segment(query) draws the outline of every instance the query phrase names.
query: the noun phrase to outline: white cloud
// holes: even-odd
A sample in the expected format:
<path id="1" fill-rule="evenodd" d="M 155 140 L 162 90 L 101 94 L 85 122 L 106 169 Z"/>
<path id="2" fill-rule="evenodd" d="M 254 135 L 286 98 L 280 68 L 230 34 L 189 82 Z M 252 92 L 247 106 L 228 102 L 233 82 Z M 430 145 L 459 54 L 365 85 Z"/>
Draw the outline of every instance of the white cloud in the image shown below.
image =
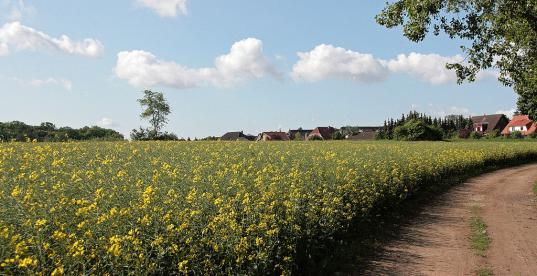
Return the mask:
<path id="1" fill-rule="evenodd" d="M 76 54 L 91 57 L 97 57 L 102 55 L 104 47 L 100 41 L 88 38 L 78 42 L 72 41 L 68 36 L 63 35 L 59 38 L 54 38 L 44 33 L 23 25 L 19 22 L 10 22 L 12 23 L 7 23 L 0 27 L 0 53 L 5 55 L 9 53 L 9 47 L 13 47 L 18 50 L 40 51 L 41 50 L 52 50 L 72 54 Z"/>
<path id="2" fill-rule="evenodd" d="M 72 83 L 70 80 L 62 79 L 49 78 L 45 79 L 34 79 L 29 81 L 28 84 L 34 87 L 40 87 L 48 85 L 61 85 L 64 89 L 69 90 L 73 89 L 72 88 Z"/>
<path id="3" fill-rule="evenodd" d="M 22 0 L 3 0 L 0 4 L 0 10 L 5 11 L 1 14 L 1 18 L 10 21 L 18 21 L 24 18 L 32 17 L 36 13 L 36 9 L 32 5 L 28 5 Z"/>
<path id="4" fill-rule="evenodd" d="M 118 126 L 113 120 L 107 117 L 104 117 L 100 119 L 96 124 L 101 127 L 106 128 L 114 127 Z"/>
<path id="5" fill-rule="evenodd" d="M 312 82 L 322 80 L 328 78 L 336 78 L 352 80 L 359 82 L 372 82 L 384 79 L 389 73 L 383 65 L 383 62 L 375 58 L 370 54 L 364 54 L 329 45 L 323 44 L 318 46 L 309 52 L 299 52 L 298 55 L 300 59 L 293 67 L 291 75 L 294 80 L 304 80 Z"/>
<path id="6" fill-rule="evenodd" d="M 291 75 L 295 81 L 302 80 L 313 82 L 331 78 L 346 79 L 361 82 L 375 82 L 384 80 L 388 75 L 396 73 L 402 73 L 410 75 L 433 85 L 456 83 L 457 79 L 455 71 L 446 68 L 446 64 L 453 63 L 463 62 L 463 57 L 459 55 L 445 57 L 437 54 L 422 54 L 418 53 L 402 54 L 393 59 L 387 60 L 379 59 L 370 54 L 361 53 L 330 45 L 321 44 L 309 52 L 298 52 L 299 61 L 293 67 Z M 492 70 L 488 70 L 479 73 L 477 77 L 477 81 L 490 77 L 497 77 L 498 73 Z"/>
<path id="7" fill-rule="evenodd" d="M 507 117 L 512 118 L 517 110 L 516 108 L 510 108 L 512 109 L 500 110 L 496 111 L 496 114 L 505 114 Z"/>
<path id="8" fill-rule="evenodd" d="M 1 43 L 0 41 L 0 56 L 4 56 L 9 54 L 9 49 L 7 44 L 5 43 Z"/>
<path id="9" fill-rule="evenodd" d="M 71 90 L 73 85 L 72 81 L 65 79 L 53 78 L 51 77 L 43 79 L 24 79 L 3 75 L 0 74 L 0 80 L 10 81 L 20 84 L 18 85 L 29 86 L 35 88 L 40 88 L 46 86 L 60 86 L 66 90 Z"/>
<path id="10" fill-rule="evenodd" d="M 455 63 L 463 61 L 463 57 L 459 55 L 448 57 L 441 56 L 437 54 L 429 54 L 411 53 L 408 55 L 403 54 L 396 56 L 398 57 L 387 62 L 387 68 L 391 71 L 397 73 L 406 73 L 414 76 L 425 82 L 436 85 L 440 84 L 455 83 L 457 79 L 455 71 L 446 68 L 446 63 Z"/>
<path id="11" fill-rule="evenodd" d="M 137 3 L 140 5 L 153 10 L 159 15 L 163 17 L 175 17 L 178 15 L 185 15 L 188 13 L 187 6 L 187 0 L 137 0 Z"/>
<path id="12" fill-rule="evenodd" d="M 210 85 L 222 87 L 228 87 L 248 79 L 259 78 L 269 75 L 279 77 L 278 73 L 263 54 L 263 46 L 260 40 L 253 38 L 249 38 L 233 44 L 229 53 L 216 58 L 214 67 L 207 68 L 191 69 L 179 64 L 172 62 L 160 60 L 152 53 L 138 50 L 134 51 L 126 51 L 118 53 L 118 57 L 115 69 L 115 73 L 118 78 L 126 80 L 132 85 L 138 87 L 148 87 L 160 85 L 183 89 Z"/>
<path id="13" fill-rule="evenodd" d="M 450 115 L 455 115 L 472 116 L 472 112 L 468 108 L 464 107 L 452 106 L 442 106 L 431 104 L 429 104 L 429 108 L 428 113 L 431 114 L 436 117 L 444 117 Z"/>

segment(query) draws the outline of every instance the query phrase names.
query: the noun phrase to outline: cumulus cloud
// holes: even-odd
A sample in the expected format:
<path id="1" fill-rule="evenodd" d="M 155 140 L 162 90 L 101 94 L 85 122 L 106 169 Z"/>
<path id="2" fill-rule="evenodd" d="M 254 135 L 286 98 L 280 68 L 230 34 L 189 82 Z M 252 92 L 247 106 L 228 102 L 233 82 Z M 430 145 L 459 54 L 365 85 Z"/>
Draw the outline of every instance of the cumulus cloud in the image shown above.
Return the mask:
<path id="1" fill-rule="evenodd" d="M 35 88 L 39 88 L 47 86 L 60 86 L 66 90 L 71 90 L 73 86 L 72 81 L 66 79 L 49 77 L 50 78 L 38 79 L 23 79 L 15 77 L 0 75 L 0 79 L 8 81 L 12 81 L 17 83 L 21 85 L 28 86 Z"/>
<path id="2" fill-rule="evenodd" d="M 36 13 L 36 9 L 32 5 L 28 5 L 22 0 L 3 0 L 0 4 L 0 10 L 5 11 L 0 14 L 0 18 L 10 21 L 18 21 L 32 16 Z"/>
<path id="3" fill-rule="evenodd" d="M 361 53 L 330 45 L 323 44 L 316 47 L 311 52 L 301 52 L 297 53 L 299 60 L 293 67 L 291 74 L 292 78 L 296 81 L 301 80 L 313 82 L 331 78 L 335 78 L 353 80 L 359 82 L 376 82 L 384 79 L 391 74 L 407 74 L 417 78 L 422 81 L 435 85 L 454 83 L 457 81 L 456 73 L 452 70 L 446 69 L 446 64 L 453 63 L 463 62 L 463 57 L 459 55 L 445 57 L 437 54 L 422 54 L 418 53 L 402 54 L 393 59 L 387 60 L 379 59 L 370 54 Z M 483 71 L 477 76 L 477 80 L 492 77 L 497 77 L 497 72 L 493 71 Z"/>
<path id="4" fill-rule="evenodd" d="M 446 64 L 451 63 L 463 62 L 463 57 L 459 55 L 450 57 L 446 57 L 436 54 L 429 54 L 411 53 L 407 55 L 404 54 L 398 55 L 396 59 L 393 59 L 387 62 L 387 67 L 391 72 L 400 73 L 406 73 L 416 77 L 423 81 L 436 85 L 441 84 L 454 83 L 457 79 L 455 72 L 446 68 Z"/>
<path id="5" fill-rule="evenodd" d="M 74 54 L 90 57 L 97 57 L 102 55 L 104 47 L 100 41 L 88 38 L 78 42 L 71 40 L 68 36 L 63 35 L 58 38 L 54 38 L 44 33 L 23 25 L 19 22 L 11 22 L 3 25 L 0 29 L 0 55 L 5 55 L 9 53 L 9 48 L 12 47 L 18 50 L 40 51 L 43 50 L 65 52 L 63 53 Z"/>
<path id="6" fill-rule="evenodd" d="M 107 117 L 103 117 L 96 123 L 97 125 L 98 126 L 106 128 L 112 127 L 116 127 L 118 125 L 113 120 Z"/>
<path id="7" fill-rule="evenodd" d="M 450 106 L 440 105 L 429 103 L 425 108 L 417 104 L 412 104 L 410 108 L 411 110 L 421 112 L 436 117 L 445 117 L 449 115 L 462 115 L 466 117 L 472 116 L 474 115 L 469 108 L 457 106 Z"/>
<path id="8" fill-rule="evenodd" d="M 138 87 L 148 87 L 158 85 L 168 86 L 180 89 L 184 89 L 210 85 L 221 87 L 228 87 L 249 79 L 259 78 L 270 75 L 278 78 L 279 75 L 275 68 L 271 65 L 263 53 L 263 46 L 260 40 L 253 38 L 249 38 L 233 44 L 229 53 L 216 58 L 214 67 L 192 69 L 173 62 L 160 60 L 156 56 L 149 52 L 137 50 L 133 51 L 125 51 L 118 53 L 117 64 L 116 62 L 115 73 L 118 78 L 126 80 L 132 85 Z"/>
<path id="9" fill-rule="evenodd" d="M 69 90 L 73 89 L 72 88 L 72 83 L 70 80 L 62 79 L 50 78 L 46 78 L 48 79 L 34 79 L 29 81 L 28 84 L 34 87 L 40 87 L 48 85 L 61 85 L 64 89 Z"/>
<path id="10" fill-rule="evenodd" d="M 372 82 L 384 79 L 389 73 L 381 60 L 376 59 L 370 54 L 364 54 L 329 45 L 323 44 L 318 46 L 309 52 L 298 52 L 299 60 L 293 67 L 291 75 L 294 80 L 303 80 L 312 82 L 322 80 L 328 78 L 334 78 L 347 79 L 362 82 Z"/>
<path id="11" fill-rule="evenodd" d="M 496 111 L 496 114 L 505 114 L 507 117 L 512 118 L 517 110 L 516 108 L 512 108 L 510 109 L 500 110 Z"/>
<path id="12" fill-rule="evenodd" d="M 454 106 L 442 106 L 431 104 L 429 104 L 429 113 L 437 117 L 444 117 L 450 115 L 457 115 L 472 116 L 472 112 L 468 108 L 464 107 Z"/>
<path id="13" fill-rule="evenodd" d="M 156 12 L 159 15 L 163 17 L 175 17 L 178 15 L 185 15 L 188 13 L 187 6 L 187 0 L 137 0 L 138 4 L 144 7 L 149 8 Z"/>

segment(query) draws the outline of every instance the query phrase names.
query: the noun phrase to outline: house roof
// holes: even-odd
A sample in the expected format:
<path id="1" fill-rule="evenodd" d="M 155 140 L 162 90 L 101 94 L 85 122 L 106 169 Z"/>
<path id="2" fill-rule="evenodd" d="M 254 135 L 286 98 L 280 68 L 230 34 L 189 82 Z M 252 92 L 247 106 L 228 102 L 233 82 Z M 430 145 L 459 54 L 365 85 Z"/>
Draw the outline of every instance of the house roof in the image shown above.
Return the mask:
<path id="1" fill-rule="evenodd" d="M 507 135 L 510 133 L 509 128 L 512 127 L 517 127 L 525 126 L 527 127 L 527 131 L 522 131 L 523 135 L 527 135 L 531 134 L 535 132 L 537 127 L 535 123 L 530 119 L 528 115 L 515 115 L 502 132 L 502 134 Z"/>
<path id="2" fill-rule="evenodd" d="M 498 125 L 503 117 L 507 119 L 504 114 L 493 114 L 491 115 L 474 116 L 470 118 L 474 124 L 475 125 L 480 125 L 487 124 L 489 125 L 489 129 L 494 129 L 498 127 Z"/>
<path id="3" fill-rule="evenodd" d="M 334 128 L 329 126 L 330 127 L 318 127 L 313 130 L 310 134 L 310 136 L 313 135 L 320 135 L 323 139 L 327 140 L 328 139 L 332 139 L 332 135 L 338 130 Z"/>
<path id="4" fill-rule="evenodd" d="M 278 140 L 285 141 L 289 140 L 289 137 L 287 133 L 285 132 L 262 132 L 260 135 L 260 136 L 267 135 L 270 140 Z"/>
<path id="5" fill-rule="evenodd" d="M 220 140 L 227 141 L 246 140 L 253 140 L 254 136 L 249 135 L 245 135 L 242 131 L 237 131 L 239 132 L 229 132 L 223 135 L 220 139 Z"/>
<path id="6" fill-rule="evenodd" d="M 350 136 L 346 139 L 351 140 L 374 140 L 376 137 L 377 132 L 373 131 L 364 131 L 360 133 L 355 135 Z"/>

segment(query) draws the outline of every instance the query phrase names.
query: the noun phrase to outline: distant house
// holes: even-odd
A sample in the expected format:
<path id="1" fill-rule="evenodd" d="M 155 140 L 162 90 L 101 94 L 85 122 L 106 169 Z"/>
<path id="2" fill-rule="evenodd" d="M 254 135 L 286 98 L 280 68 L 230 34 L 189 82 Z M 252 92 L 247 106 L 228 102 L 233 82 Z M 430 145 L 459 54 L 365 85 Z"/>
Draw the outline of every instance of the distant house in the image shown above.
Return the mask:
<path id="1" fill-rule="evenodd" d="M 290 140 L 288 134 L 284 132 L 262 132 L 257 136 L 256 141 L 288 141 Z"/>
<path id="2" fill-rule="evenodd" d="M 224 141 L 254 141 L 256 137 L 251 135 L 246 135 L 241 131 L 237 132 L 229 132 L 223 135 L 219 140 Z"/>
<path id="3" fill-rule="evenodd" d="M 307 137 L 307 140 L 317 139 L 328 140 L 332 140 L 333 134 L 337 132 L 339 130 L 335 128 L 328 126 L 330 127 L 318 127 L 313 130 Z"/>
<path id="4" fill-rule="evenodd" d="M 293 130 L 289 130 L 288 133 L 287 133 L 290 139 L 293 140 L 295 139 L 296 135 L 300 135 L 301 140 L 306 140 L 307 136 L 314 130 L 307 130 L 299 128 L 300 129 Z"/>
<path id="5" fill-rule="evenodd" d="M 489 132 L 493 130 L 497 130 L 501 132 L 507 125 L 509 123 L 509 119 L 503 114 L 495 114 L 491 115 L 487 115 L 470 117 L 473 123 L 473 131 L 483 133 Z"/>
<path id="6" fill-rule="evenodd" d="M 514 132 L 521 132 L 523 136 L 531 135 L 532 134 L 536 132 L 537 127 L 536 123 L 532 121 L 528 115 L 515 115 L 512 119 L 503 130 L 501 134 L 506 136 L 509 135 Z"/>
<path id="7" fill-rule="evenodd" d="M 363 131 L 357 134 L 353 135 L 351 135 L 346 137 L 347 140 L 375 140 L 377 135 L 378 131 Z"/>

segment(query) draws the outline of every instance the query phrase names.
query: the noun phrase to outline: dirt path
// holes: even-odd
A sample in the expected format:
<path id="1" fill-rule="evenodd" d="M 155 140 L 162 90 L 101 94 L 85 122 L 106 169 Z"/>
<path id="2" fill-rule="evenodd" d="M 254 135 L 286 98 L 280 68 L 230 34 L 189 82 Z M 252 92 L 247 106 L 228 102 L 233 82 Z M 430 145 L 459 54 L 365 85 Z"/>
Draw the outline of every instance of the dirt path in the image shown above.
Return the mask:
<path id="1" fill-rule="evenodd" d="M 533 276 L 537 275 L 537 209 L 531 185 L 537 180 L 537 164 L 533 164 L 494 172 L 473 179 L 454 188 L 419 214 L 415 220 L 401 229 L 400 237 L 387 245 L 379 256 L 368 262 L 365 270 L 356 274 L 377 275 L 475 275 L 477 269 L 484 266 L 491 268 L 495 275 L 524 275 Z M 469 234 L 470 236 L 469 220 L 472 215 L 471 211 L 473 206 L 480 206 L 480 215 L 488 226 L 488 234 L 493 240 L 485 258 L 476 256 L 470 247 Z"/>

